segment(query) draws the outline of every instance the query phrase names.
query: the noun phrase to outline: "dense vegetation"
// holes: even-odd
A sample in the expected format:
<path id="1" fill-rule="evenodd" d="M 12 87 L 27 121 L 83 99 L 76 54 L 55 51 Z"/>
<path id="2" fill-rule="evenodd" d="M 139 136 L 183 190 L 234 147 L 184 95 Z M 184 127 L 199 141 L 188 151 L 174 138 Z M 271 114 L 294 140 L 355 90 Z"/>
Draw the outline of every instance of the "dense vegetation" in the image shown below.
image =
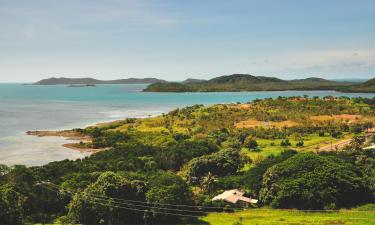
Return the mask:
<path id="1" fill-rule="evenodd" d="M 197 105 L 175 110 L 157 117 L 140 119 L 129 118 L 124 120 L 83 129 L 75 129 L 75 132 L 90 136 L 93 141 L 77 144 L 77 147 L 103 148 L 107 149 L 81 160 L 64 160 L 37 167 L 13 166 L 0 166 L 0 224 L 10 224 L 37 223 L 57 221 L 70 224 L 165 224 L 196 223 L 197 218 L 211 211 L 229 211 L 235 206 L 222 202 L 212 202 L 210 198 L 225 190 L 235 188 L 245 190 L 247 195 L 260 200 L 259 206 L 287 209 L 331 209 L 350 208 L 369 203 L 375 203 L 375 151 L 362 149 L 375 142 L 374 136 L 365 135 L 366 130 L 374 126 L 375 118 L 375 99 L 357 98 L 335 98 L 328 96 L 323 99 L 300 97 L 257 100 L 241 104 L 222 104 L 210 106 Z M 347 139 L 353 140 L 339 151 L 332 149 L 322 151 L 325 147 Z"/>
<path id="2" fill-rule="evenodd" d="M 282 80 L 277 78 L 271 77 L 254 76 L 245 74 L 233 74 L 233 75 L 217 77 L 206 81 L 204 80 L 191 80 L 181 83 L 172 82 L 168 83 L 166 82 L 154 83 L 148 86 L 144 91 L 151 92 L 201 92 L 232 91 L 234 92 L 239 91 L 271 91 L 294 90 L 334 90 L 348 92 L 375 92 L 375 84 L 371 80 L 365 83 L 361 84 L 331 81 L 319 78 L 311 78 L 295 80 Z"/>

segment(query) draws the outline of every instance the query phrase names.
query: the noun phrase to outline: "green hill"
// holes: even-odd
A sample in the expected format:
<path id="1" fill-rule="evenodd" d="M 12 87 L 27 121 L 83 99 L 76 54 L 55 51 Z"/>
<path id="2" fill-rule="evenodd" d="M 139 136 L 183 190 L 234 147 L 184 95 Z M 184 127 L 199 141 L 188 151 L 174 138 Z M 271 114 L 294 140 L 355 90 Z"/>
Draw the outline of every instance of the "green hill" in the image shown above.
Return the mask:
<path id="1" fill-rule="evenodd" d="M 205 81 L 201 80 L 194 82 L 170 83 L 156 83 L 149 86 L 143 91 L 152 92 L 212 92 L 219 91 L 226 92 L 230 91 L 234 92 L 241 91 L 271 91 L 294 90 L 335 90 L 339 88 L 344 89 L 348 89 L 355 83 L 332 81 L 314 77 L 304 79 L 292 80 L 284 80 L 274 77 L 255 76 L 247 74 L 235 74 L 231 75 L 227 75 L 218 77 Z"/>
<path id="2" fill-rule="evenodd" d="M 374 93 L 375 91 L 375 78 L 373 78 L 361 84 L 354 85 L 347 87 L 342 87 L 339 89 L 340 91 L 349 92 L 363 92 Z"/>
<path id="3" fill-rule="evenodd" d="M 149 92 L 191 92 L 194 90 L 190 88 L 190 86 L 180 83 L 172 82 L 168 83 L 164 83 L 161 82 L 157 83 L 151 84 L 144 90 L 147 90 Z"/>

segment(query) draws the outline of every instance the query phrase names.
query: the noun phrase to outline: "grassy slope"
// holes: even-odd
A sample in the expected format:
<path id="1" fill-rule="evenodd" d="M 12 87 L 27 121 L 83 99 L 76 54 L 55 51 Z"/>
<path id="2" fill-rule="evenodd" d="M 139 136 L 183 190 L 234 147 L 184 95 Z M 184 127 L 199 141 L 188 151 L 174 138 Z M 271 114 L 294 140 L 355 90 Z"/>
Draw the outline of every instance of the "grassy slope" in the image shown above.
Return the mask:
<path id="1" fill-rule="evenodd" d="M 307 118 L 311 115 L 319 114 L 323 112 L 318 111 L 314 113 L 307 109 L 307 106 L 298 101 L 293 103 L 297 107 L 293 110 L 288 107 L 278 106 L 265 106 L 257 107 L 246 104 L 236 105 L 216 105 L 192 110 L 190 116 L 171 116 L 165 117 L 161 116 L 141 119 L 137 119 L 135 123 L 125 124 L 115 127 L 119 131 L 127 131 L 130 127 L 136 131 L 136 135 L 138 139 L 148 142 L 142 138 L 147 136 L 149 140 L 151 134 L 155 139 L 164 140 L 173 139 L 169 136 L 170 132 L 165 126 L 167 120 L 170 128 L 174 132 L 186 134 L 189 133 L 188 129 L 195 130 L 199 127 L 205 128 L 205 130 L 193 135 L 199 138 L 205 138 L 210 131 L 217 130 L 224 127 L 230 130 L 236 130 L 235 122 L 246 120 L 255 120 L 253 114 L 263 111 L 269 114 L 274 112 L 278 115 L 283 115 L 296 124 L 302 125 L 302 122 L 312 123 L 315 122 Z M 297 147 L 296 145 L 299 139 L 295 134 L 290 136 L 289 139 L 292 145 L 289 147 L 283 147 L 279 145 L 283 139 L 276 139 L 272 140 L 256 138 L 259 146 L 259 151 L 250 150 L 245 148 L 241 151 L 253 160 L 260 160 L 270 155 L 279 155 L 283 150 L 292 148 L 299 151 L 316 151 L 321 147 L 335 143 L 353 137 L 353 134 L 345 133 L 338 138 L 333 138 L 327 134 L 321 138 L 316 132 L 311 134 L 305 134 L 303 138 L 304 142 L 304 147 Z M 340 104 L 345 104 L 350 108 L 354 106 L 345 101 Z M 360 119 L 362 121 L 370 117 L 365 117 Z M 324 124 L 328 121 L 319 121 Z M 297 118 L 297 113 L 302 118 Z M 224 121 L 220 118 L 226 118 Z M 258 123 L 263 125 L 263 122 Z"/>
<path id="2" fill-rule="evenodd" d="M 274 225 L 281 224 L 304 225 L 326 225 L 330 224 L 339 225 L 371 225 L 375 224 L 375 212 L 352 210 L 343 210 L 332 212 L 305 212 L 294 210 L 257 209 L 252 209 L 250 210 L 240 211 L 232 213 L 211 213 L 201 218 L 197 221 L 193 222 L 184 223 L 184 225 L 232 225 L 239 221 L 242 217 L 242 225 Z M 49 224 L 52 225 L 63 225 L 62 224 L 55 224 Z M 42 224 L 34 224 L 38 225 Z"/>
<path id="3" fill-rule="evenodd" d="M 186 223 L 183 225 L 232 225 L 239 221 L 242 217 L 242 225 L 274 225 L 281 224 L 304 225 L 326 225 L 330 224 L 339 225 L 371 225 L 375 224 L 375 212 L 351 210 L 341 210 L 338 212 L 304 212 L 293 210 L 256 209 L 241 211 L 233 213 L 211 213 L 195 222 Z M 61 224 L 48 224 L 51 225 L 63 225 Z M 42 224 L 34 224 L 38 225 Z"/>
<path id="4" fill-rule="evenodd" d="M 350 210 L 342 210 L 338 212 L 308 212 L 279 210 L 275 210 L 253 209 L 255 210 L 250 210 L 231 213 L 212 213 L 202 218 L 202 222 L 196 224 L 227 225 L 232 225 L 237 222 L 239 222 L 241 216 L 243 225 L 252 225 L 257 224 L 261 225 L 282 224 L 314 224 L 318 225 L 323 224 L 331 224 L 366 225 L 375 224 L 375 212 L 371 212 Z"/>

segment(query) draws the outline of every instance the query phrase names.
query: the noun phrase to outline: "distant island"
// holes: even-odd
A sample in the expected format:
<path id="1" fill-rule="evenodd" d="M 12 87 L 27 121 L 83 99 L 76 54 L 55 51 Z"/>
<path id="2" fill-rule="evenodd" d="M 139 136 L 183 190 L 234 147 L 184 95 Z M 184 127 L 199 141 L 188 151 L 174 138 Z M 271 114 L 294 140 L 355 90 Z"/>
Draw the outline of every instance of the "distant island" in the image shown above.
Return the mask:
<path id="1" fill-rule="evenodd" d="M 148 92 L 218 92 L 216 91 L 225 92 L 254 91 L 273 91 L 296 90 L 332 90 L 344 92 L 375 92 L 375 78 L 362 83 L 354 82 L 345 82 L 328 80 L 314 77 L 304 79 L 284 80 L 273 77 L 255 76 L 247 74 L 234 74 L 232 75 L 221 76 L 208 80 L 188 79 L 182 82 L 160 82 L 151 84 L 143 91 Z"/>
<path id="2" fill-rule="evenodd" d="M 33 83 L 33 85 L 86 85 L 107 84 L 143 84 L 162 83 L 167 81 L 163 80 L 155 78 L 129 78 L 125 79 L 109 80 L 99 80 L 92 78 L 68 78 L 62 77 L 58 78 L 52 77 L 53 78 L 44 79 L 37 82 Z"/>

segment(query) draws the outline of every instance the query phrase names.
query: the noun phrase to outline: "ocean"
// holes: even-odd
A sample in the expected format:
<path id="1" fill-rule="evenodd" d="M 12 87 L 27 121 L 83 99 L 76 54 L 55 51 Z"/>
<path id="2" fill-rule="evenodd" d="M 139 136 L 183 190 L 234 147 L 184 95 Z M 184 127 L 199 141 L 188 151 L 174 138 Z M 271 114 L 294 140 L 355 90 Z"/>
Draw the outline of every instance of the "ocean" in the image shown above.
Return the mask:
<path id="1" fill-rule="evenodd" d="M 375 97 L 375 94 L 365 93 L 341 93 L 333 91 L 295 91 L 239 92 L 193 93 L 147 93 L 142 91 L 148 84 L 110 85 L 98 85 L 94 87 L 70 87 L 63 85 L 46 86 L 14 84 L 0 84 L 0 164 L 12 165 L 19 164 L 24 164 L 29 166 L 42 165 L 52 161 L 67 159 L 75 159 L 87 156 L 77 151 L 62 147 L 62 144 L 70 142 L 63 138 L 55 137 L 46 137 L 40 138 L 26 135 L 25 132 L 31 130 L 56 130 L 76 128 L 94 124 L 99 122 L 116 120 L 128 117 L 145 117 L 158 115 L 176 108 L 197 104 L 203 104 L 207 105 L 220 103 L 243 102 L 270 97 L 306 95 L 323 97 L 329 95 L 335 96 L 364 97 Z"/>

